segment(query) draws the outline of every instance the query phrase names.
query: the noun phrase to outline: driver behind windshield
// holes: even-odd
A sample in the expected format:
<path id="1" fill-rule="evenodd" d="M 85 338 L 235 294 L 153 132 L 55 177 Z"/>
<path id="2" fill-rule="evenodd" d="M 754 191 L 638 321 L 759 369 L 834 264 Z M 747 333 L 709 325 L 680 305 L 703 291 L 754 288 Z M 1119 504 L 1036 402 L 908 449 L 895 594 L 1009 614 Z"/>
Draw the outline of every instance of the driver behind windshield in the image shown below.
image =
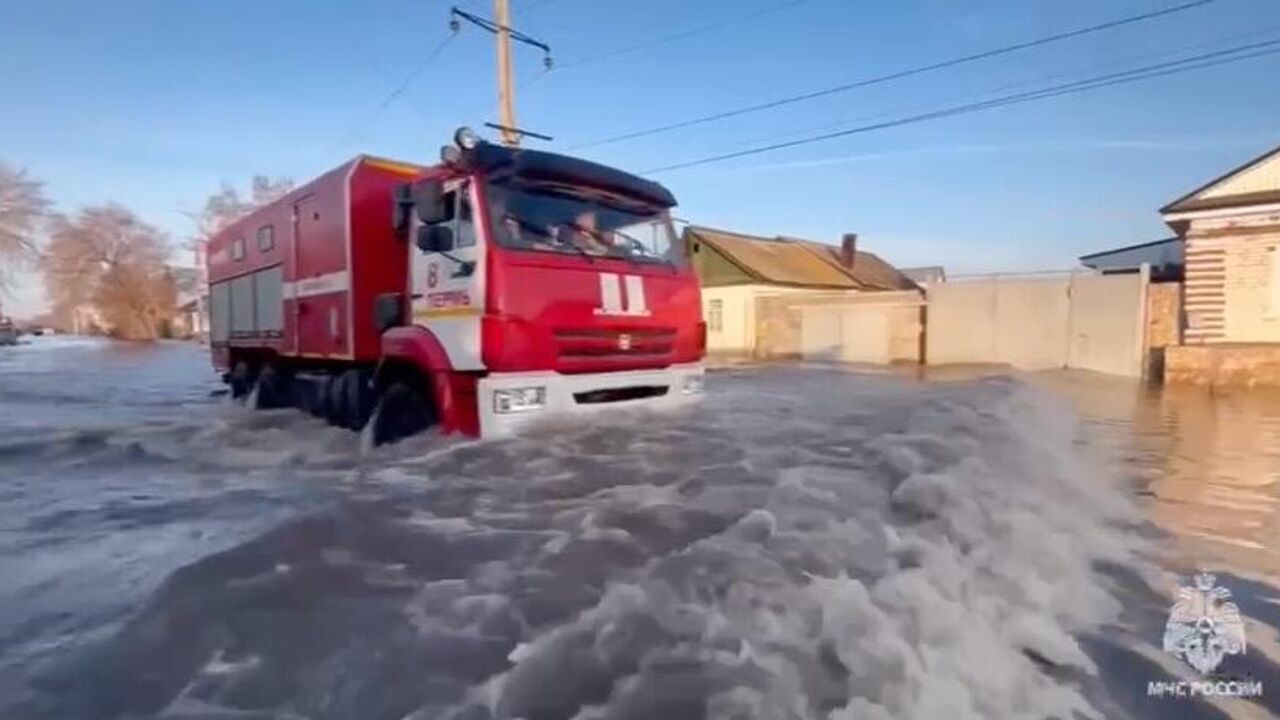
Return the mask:
<path id="1" fill-rule="evenodd" d="M 611 254 L 614 245 L 611 233 L 603 232 L 598 229 L 597 217 L 595 211 L 583 211 L 576 216 L 571 225 L 560 227 L 562 242 L 567 235 L 568 241 L 586 253 L 601 256 Z"/>
<path id="2" fill-rule="evenodd" d="M 626 198 L 610 198 L 610 202 L 579 196 L 583 190 L 565 189 L 547 190 L 515 188 L 492 183 L 488 188 L 489 208 L 497 243 L 509 247 L 642 261 L 656 261 L 677 265 L 680 259 L 672 239 L 669 222 L 661 210 L 627 202 Z"/>
<path id="3" fill-rule="evenodd" d="M 564 245 L 556 236 L 555 228 L 551 226 L 544 227 L 520 219 L 518 208 L 509 208 L 504 195 L 497 195 L 490 200 L 493 217 L 499 218 L 501 232 L 504 236 L 504 244 L 516 247 L 530 248 L 540 250 L 558 250 Z"/>

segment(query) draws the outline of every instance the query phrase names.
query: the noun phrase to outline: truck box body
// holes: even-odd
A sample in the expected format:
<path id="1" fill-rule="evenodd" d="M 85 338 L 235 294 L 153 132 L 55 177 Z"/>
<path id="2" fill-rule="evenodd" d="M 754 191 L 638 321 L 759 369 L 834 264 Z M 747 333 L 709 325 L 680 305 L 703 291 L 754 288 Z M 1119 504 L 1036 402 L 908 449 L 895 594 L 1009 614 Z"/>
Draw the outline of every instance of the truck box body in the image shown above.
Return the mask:
<path id="1" fill-rule="evenodd" d="M 423 172 L 418 166 L 361 156 L 315 179 L 221 230 L 211 241 L 208 250 L 211 333 L 216 368 L 229 371 L 232 348 L 265 349 L 279 356 L 372 363 L 381 357 L 381 338 L 371 308 L 378 294 L 403 290 L 407 275 L 407 257 L 404 240 L 396 234 L 390 222 L 395 188 Z"/>

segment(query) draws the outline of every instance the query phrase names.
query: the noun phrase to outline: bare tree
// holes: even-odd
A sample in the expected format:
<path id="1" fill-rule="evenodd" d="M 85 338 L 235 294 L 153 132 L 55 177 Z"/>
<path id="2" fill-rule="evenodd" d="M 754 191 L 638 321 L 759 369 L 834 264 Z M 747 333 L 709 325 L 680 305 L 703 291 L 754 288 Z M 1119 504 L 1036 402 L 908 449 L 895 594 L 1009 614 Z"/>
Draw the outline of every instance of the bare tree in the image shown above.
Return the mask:
<path id="1" fill-rule="evenodd" d="M 42 183 L 30 178 L 24 170 L 16 170 L 0 161 L 0 295 L 6 294 L 12 284 L 14 271 L 35 259 L 37 252 L 36 235 L 49 209 L 49 203 L 44 194 Z"/>
<path id="2" fill-rule="evenodd" d="M 285 195 L 294 188 L 294 182 L 287 178 L 272 179 L 263 175 L 256 175 L 252 179 L 248 198 L 242 197 L 238 190 L 229 184 L 224 183 L 220 190 L 206 199 L 203 209 L 197 214 L 191 215 L 196 227 L 193 244 L 207 242 L 223 228 L 258 208 Z"/>
<path id="3" fill-rule="evenodd" d="M 50 225 L 48 243 L 39 262 L 47 292 L 56 316 L 64 320 L 81 309 L 89 306 L 113 334 L 127 339 L 153 339 L 164 333 L 175 312 L 176 288 L 172 274 L 166 263 L 170 249 L 165 234 L 140 220 L 127 208 L 113 204 L 107 206 L 84 208 L 73 217 L 55 216 Z"/>

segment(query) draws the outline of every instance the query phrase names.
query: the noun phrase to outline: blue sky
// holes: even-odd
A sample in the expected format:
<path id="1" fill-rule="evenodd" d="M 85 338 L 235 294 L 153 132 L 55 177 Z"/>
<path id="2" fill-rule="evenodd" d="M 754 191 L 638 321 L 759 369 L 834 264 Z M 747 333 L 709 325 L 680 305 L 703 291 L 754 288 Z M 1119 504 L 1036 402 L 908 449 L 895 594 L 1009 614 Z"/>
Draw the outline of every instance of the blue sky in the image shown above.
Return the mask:
<path id="1" fill-rule="evenodd" d="M 243 186 L 255 172 L 304 180 L 360 152 L 431 162 L 457 125 L 496 120 L 492 37 L 467 25 L 399 98 L 379 110 L 380 103 L 446 35 L 449 3 L 431 0 L 319 1 L 18 0 L 0 5 L 0 158 L 43 179 L 60 210 L 109 201 L 124 203 L 180 241 L 191 232 L 187 215 L 225 180 Z M 1156 207 L 1280 142 L 1280 54 L 1194 72 L 830 141 L 659 175 L 681 199 L 680 215 L 699 223 L 756 233 L 796 235 L 834 242 L 842 232 L 859 232 L 863 246 L 900 265 L 940 264 L 955 272 L 1063 268 L 1082 253 L 1163 236 Z M 513 0 L 515 26 L 549 43 L 560 68 L 543 75 L 539 51 L 516 46 L 519 125 L 555 136 L 556 150 L 628 131 L 812 90 L 1177 4 L 1177 0 L 797 0 L 780 10 L 781 0 Z M 1202 8 L 1033 50 L 681 131 L 582 150 L 585 156 L 637 171 L 789 137 L 981 99 L 989 93 L 1096 75 L 1244 42 L 1280 38 L 1280 4 L 1270 0 L 1219 0 Z M 727 20 L 719 29 L 591 63 L 575 61 Z M 39 285 L 30 276 L 6 307 L 22 315 L 40 306 Z M 459 0 L 466 10 L 490 15 L 488 0 Z"/>

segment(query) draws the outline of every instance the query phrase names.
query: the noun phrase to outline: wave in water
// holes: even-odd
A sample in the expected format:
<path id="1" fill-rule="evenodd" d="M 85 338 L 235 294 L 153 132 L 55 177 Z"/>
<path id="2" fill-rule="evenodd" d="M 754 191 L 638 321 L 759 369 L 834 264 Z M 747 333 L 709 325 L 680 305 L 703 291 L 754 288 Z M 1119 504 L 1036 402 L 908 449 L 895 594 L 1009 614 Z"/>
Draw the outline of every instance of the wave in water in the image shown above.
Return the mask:
<path id="1" fill-rule="evenodd" d="M 546 427 L 529 436 L 501 443 L 416 439 L 377 453 L 355 466 L 339 501 L 175 572 L 114 638 L 43 675 L 22 708 L 26 716 L 297 717 L 320 718 L 649 718 L 654 717 L 883 719 L 1102 716 L 1080 687 L 1096 668 L 1078 640 L 1117 618 L 1121 607 L 1097 567 L 1139 565 L 1135 519 L 1126 490 L 1074 447 L 1077 429 L 1072 414 L 1035 389 L 1008 379 L 929 386 L 835 372 L 770 370 L 716 374 L 705 407 L 673 418 L 621 412 L 590 425 Z"/>

